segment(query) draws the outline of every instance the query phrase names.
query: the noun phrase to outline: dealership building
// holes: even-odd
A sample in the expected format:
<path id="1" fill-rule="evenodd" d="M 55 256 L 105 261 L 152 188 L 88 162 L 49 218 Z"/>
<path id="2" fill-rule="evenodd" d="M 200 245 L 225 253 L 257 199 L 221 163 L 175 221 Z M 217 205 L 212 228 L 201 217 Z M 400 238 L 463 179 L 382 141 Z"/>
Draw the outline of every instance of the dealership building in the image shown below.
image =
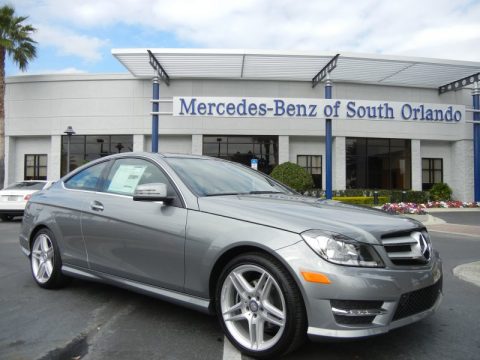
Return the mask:
<path id="1" fill-rule="evenodd" d="M 265 51 L 178 49 L 115 49 L 111 52 L 129 72 L 118 74 L 31 75 L 6 78 L 5 184 L 26 179 L 58 179 L 65 173 L 94 159 L 114 153 L 132 151 L 153 151 L 208 155 L 257 166 L 259 171 L 269 173 L 275 165 L 289 161 L 301 165 L 313 175 L 316 187 L 331 191 L 351 188 L 370 189 L 427 190 L 436 182 L 447 182 L 453 190 L 455 198 L 463 201 L 480 200 L 480 137 L 479 104 L 480 62 L 458 61 L 396 56 Z M 65 132 L 70 126 L 74 133 Z"/>

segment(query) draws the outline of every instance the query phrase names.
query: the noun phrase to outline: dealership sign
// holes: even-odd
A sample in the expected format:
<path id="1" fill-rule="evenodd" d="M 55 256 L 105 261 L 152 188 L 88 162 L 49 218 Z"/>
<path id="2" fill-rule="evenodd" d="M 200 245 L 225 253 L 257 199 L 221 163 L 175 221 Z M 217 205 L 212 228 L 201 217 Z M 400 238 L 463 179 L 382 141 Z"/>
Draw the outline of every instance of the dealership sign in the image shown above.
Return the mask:
<path id="1" fill-rule="evenodd" d="M 372 101 L 335 99 L 329 100 L 323 99 L 269 98 L 237 97 L 173 97 L 173 116 L 216 117 L 280 117 L 285 118 L 294 117 L 307 118 L 332 119 L 403 120 L 457 123 L 465 119 L 465 106 L 459 105 L 420 103 L 384 101 Z"/>

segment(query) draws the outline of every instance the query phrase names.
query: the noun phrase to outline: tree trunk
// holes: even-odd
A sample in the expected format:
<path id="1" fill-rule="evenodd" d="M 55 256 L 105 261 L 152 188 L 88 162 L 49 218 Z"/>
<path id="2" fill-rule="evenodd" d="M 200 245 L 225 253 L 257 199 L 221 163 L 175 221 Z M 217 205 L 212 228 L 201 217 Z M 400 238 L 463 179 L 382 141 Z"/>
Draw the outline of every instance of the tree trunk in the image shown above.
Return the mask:
<path id="1" fill-rule="evenodd" d="M 5 110 L 5 58 L 6 52 L 4 47 L 0 47 L 0 189 L 4 188 L 5 170 Z"/>

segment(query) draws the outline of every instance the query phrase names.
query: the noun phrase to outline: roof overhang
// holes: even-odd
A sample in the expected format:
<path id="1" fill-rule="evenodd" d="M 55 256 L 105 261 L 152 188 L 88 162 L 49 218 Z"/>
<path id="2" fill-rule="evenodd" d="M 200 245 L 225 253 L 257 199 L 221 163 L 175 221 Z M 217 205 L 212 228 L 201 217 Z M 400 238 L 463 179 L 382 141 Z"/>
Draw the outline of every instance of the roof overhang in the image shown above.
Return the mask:
<path id="1" fill-rule="evenodd" d="M 153 78 L 156 73 L 150 64 L 148 50 L 150 50 L 171 79 L 206 79 L 283 80 L 311 82 L 313 77 L 337 54 L 333 52 L 297 52 L 246 50 L 179 49 L 112 49 L 112 53 L 128 70 L 134 76 L 140 78 Z M 330 75 L 330 79 L 335 82 L 363 83 L 381 85 L 435 88 L 480 72 L 480 62 L 435 59 L 415 57 L 346 53 L 341 52 L 336 69 Z"/>

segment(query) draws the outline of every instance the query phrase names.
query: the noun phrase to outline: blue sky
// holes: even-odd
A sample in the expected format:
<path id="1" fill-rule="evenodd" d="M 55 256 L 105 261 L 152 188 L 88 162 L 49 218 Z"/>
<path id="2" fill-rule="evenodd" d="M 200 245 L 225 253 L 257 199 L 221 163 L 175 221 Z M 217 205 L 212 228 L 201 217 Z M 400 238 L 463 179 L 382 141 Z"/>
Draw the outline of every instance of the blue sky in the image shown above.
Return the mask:
<path id="1" fill-rule="evenodd" d="M 397 1 L 375 0 L 235 0 L 76 0 L 13 0 L 0 3 L 14 5 L 18 15 L 29 15 L 28 21 L 38 29 L 33 38 L 38 42 L 38 57 L 29 66 L 27 74 L 50 73 L 117 73 L 126 71 L 111 54 L 111 48 L 189 48 L 298 50 L 375 53 L 480 61 L 480 0 L 407 0 Z M 21 74 L 11 61 L 7 59 L 6 76 Z"/>

